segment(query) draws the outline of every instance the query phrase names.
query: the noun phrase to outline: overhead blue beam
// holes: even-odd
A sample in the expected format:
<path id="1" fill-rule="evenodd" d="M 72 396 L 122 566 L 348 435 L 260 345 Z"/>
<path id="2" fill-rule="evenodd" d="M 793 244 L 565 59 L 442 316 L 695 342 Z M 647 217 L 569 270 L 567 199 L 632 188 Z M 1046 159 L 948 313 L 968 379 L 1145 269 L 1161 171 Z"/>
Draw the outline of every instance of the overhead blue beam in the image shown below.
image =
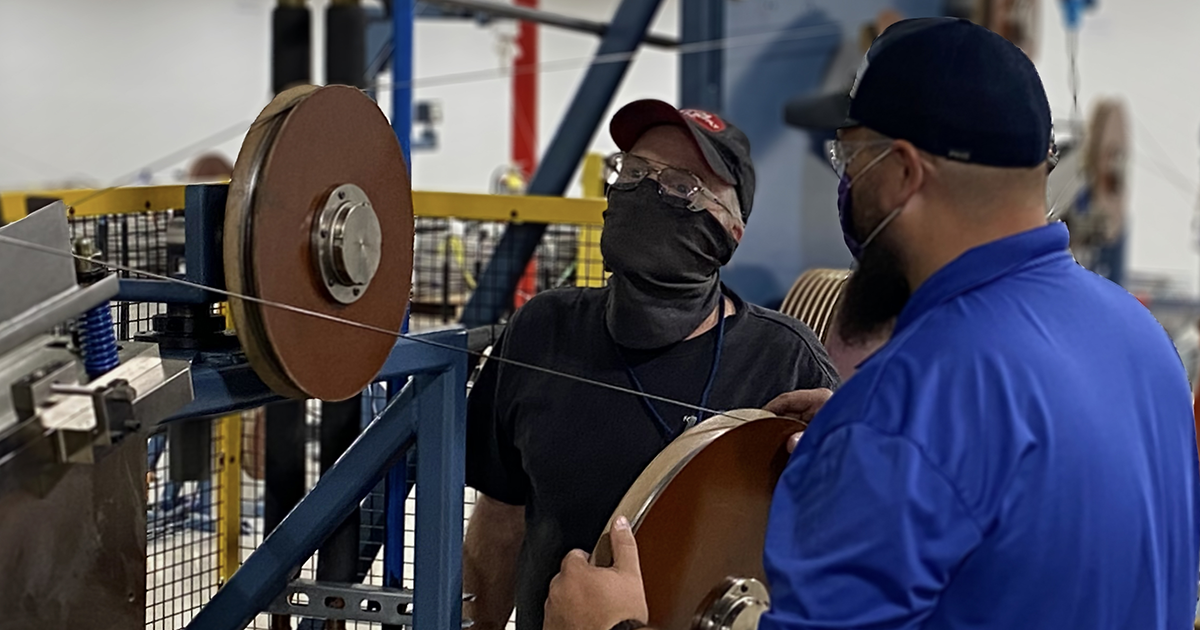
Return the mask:
<path id="1" fill-rule="evenodd" d="M 622 0 L 584 77 L 530 183 L 527 193 L 531 195 L 560 196 L 565 192 L 632 60 L 623 55 L 637 51 L 662 0 Z M 468 328 L 496 323 L 511 304 L 511 297 L 546 228 L 546 224 L 510 224 L 506 230 L 463 311 L 462 322 Z"/>
<path id="2" fill-rule="evenodd" d="M 724 33 L 725 0 L 683 0 L 680 7 L 681 39 L 683 47 L 679 55 L 679 107 L 692 108 L 715 112 L 722 112 L 722 84 L 724 47 L 704 44 L 722 40 Z"/>

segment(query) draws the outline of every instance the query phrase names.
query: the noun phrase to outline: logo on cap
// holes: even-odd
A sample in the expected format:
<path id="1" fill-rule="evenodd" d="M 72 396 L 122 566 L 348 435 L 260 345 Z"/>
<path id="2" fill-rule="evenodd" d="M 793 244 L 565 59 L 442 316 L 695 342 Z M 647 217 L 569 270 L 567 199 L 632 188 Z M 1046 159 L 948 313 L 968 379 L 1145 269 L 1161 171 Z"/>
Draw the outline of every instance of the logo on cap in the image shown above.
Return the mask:
<path id="1" fill-rule="evenodd" d="M 690 109 L 684 109 L 679 112 L 712 132 L 719 132 L 725 129 L 725 123 L 716 115 L 705 111 Z"/>

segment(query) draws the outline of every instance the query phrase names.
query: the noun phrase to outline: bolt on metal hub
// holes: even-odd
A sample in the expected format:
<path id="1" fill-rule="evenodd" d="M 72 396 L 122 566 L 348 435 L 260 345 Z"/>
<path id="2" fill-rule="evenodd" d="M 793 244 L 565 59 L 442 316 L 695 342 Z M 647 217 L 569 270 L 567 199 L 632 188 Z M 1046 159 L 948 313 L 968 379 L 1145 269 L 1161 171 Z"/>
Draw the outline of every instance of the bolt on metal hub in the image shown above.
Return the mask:
<path id="1" fill-rule="evenodd" d="M 697 630 L 756 630 L 759 619 L 770 607 L 770 598 L 767 589 L 763 583 L 753 578 L 728 578 L 715 588 L 707 603 L 698 612 L 696 626 Z"/>
<path id="2" fill-rule="evenodd" d="M 325 288 L 331 297 L 344 304 L 352 304 L 363 295 L 379 268 L 382 249 L 382 230 L 376 213 L 364 191 L 354 184 L 342 184 L 332 191 L 313 226 L 312 243 L 314 257 Z"/>

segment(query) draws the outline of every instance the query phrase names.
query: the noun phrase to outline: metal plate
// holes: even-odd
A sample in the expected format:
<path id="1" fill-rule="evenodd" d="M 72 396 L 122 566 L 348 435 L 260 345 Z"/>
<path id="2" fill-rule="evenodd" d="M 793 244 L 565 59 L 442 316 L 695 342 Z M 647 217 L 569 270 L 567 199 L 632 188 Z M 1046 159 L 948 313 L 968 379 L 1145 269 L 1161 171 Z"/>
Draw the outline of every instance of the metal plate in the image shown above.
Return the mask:
<path id="1" fill-rule="evenodd" d="M 798 278 L 784 299 L 780 309 L 782 313 L 793 317 L 805 323 L 818 337 L 823 344 L 827 341 L 838 299 L 845 283 L 850 275 L 849 271 L 842 269 L 819 269 L 808 270 Z"/>
<path id="2" fill-rule="evenodd" d="M 300 86 L 279 94 L 260 114 L 239 151 L 228 199 L 224 236 L 225 275 L 229 290 L 399 332 L 409 294 L 413 259 L 413 219 L 410 182 L 399 144 L 382 111 L 359 90 L 344 86 Z M 236 332 L 256 373 L 276 392 L 287 397 L 344 400 L 361 391 L 379 371 L 395 342 L 395 337 L 243 300 L 230 299 Z M 312 249 L 312 226 L 333 190 L 350 183 L 364 191 L 377 215 L 381 237 L 377 276 L 353 303 L 343 305 L 323 287 L 321 273 Z"/>
<path id="3" fill-rule="evenodd" d="M 686 630 L 692 627 L 701 608 L 711 601 L 712 591 L 730 577 L 756 579 L 766 583 L 761 560 L 772 493 L 788 459 L 785 445 L 788 437 L 803 428 L 798 421 L 775 417 L 761 410 L 736 410 L 706 421 L 678 437 L 653 460 L 622 499 L 591 556 L 596 566 L 612 566 L 609 528 L 618 515 L 628 517 L 637 539 L 650 616 L 649 626 L 661 630 Z"/>

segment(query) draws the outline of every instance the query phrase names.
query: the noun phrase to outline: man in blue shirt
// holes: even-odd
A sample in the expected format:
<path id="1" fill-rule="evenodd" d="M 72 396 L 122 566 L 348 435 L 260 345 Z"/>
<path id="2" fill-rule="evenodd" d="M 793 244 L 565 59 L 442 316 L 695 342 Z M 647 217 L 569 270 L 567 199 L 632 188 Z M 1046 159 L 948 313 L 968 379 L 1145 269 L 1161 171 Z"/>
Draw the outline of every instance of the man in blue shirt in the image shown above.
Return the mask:
<path id="1" fill-rule="evenodd" d="M 1046 222 L 1046 159 L 1052 127 L 1047 99 L 1033 65 L 1015 45 L 962 19 L 902 20 L 882 34 L 867 54 L 850 93 L 848 116 L 830 155 L 842 179 L 838 203 L 847 244 L 858 261 L 839 325 L 844 334 L 870 335 L 895 319 L 893 337 L 824 405 L 800 441 L 775 492 L 764 557 L 772 601 L 758 625 L 765 630 L 948 628 L 1146 630 L 1191 628 L 1196 602 L 1200 544 L 1197 452 L 1187 375 L 1165 331 L 1131 295 L 1073 262 L 1065 226 Z M 626 524 L 614 531 L 614 569 L 589 568 L 581 551 L 567 557 L 547 599 L 546 630 L 637 628 L 647 620 L 634 542 Z"/>

